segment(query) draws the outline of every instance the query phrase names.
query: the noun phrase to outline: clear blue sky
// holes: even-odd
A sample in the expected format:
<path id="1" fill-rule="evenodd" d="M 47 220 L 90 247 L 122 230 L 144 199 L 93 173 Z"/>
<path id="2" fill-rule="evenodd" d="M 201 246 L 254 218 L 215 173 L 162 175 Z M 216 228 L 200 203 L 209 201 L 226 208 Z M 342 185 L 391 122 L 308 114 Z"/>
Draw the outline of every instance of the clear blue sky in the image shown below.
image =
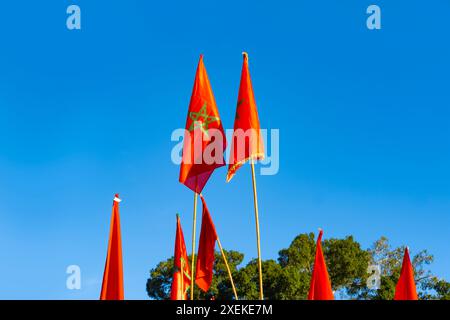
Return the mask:
<path id="1" fill-rule="evenodd" d="M 274 176 L 258 176 L 263 258 L 276 258 L 279 249 L 286 247 L 297 234 L 324 228 L 324 238 L 352 235 L 366 247 L 384 234 L 396 246 L 409 244 L 413 254 L 423 248 L 435 255 L 432 271 L 450 281 L 450 110 L 450 51 L 448 19 L 450 3 L 444 0 L 424 1 L 233 1 L 168 1 L 38 1 L 4 1 L 0 17 L 0 298 L 75 299 L 98 299 L 105 260 L 113 194 L 120 192 L 126 299 L 146 299 L 145 285 L 149 270 L 158 262 L 173 254 L 176 211 L 181 214 L 186 240 L 191 238 L 192 192 L 178 182 L 179 168 L 170 161 L 171 131 L 184 125 L 198 57 L 202 52 L 225 128 L 233 126 L 243 49 L 249 53 L 251 71 L 262 127 L 280 129 L 280 172 Z M 229 185 L 225 183 L 226 169 L 217 169 L 204 192 L 223 245 L 246 253 L 246 261 L 256 255 L 250 169 L 245 165 Z M 366 7 L 374 2 L 382 8 L 382 30 L 370 32 L 366 27 Z M 77 3 L 82 9 L 82 31 L 69 31 L 66 27 L 66 6 Z M 82 272 L 82 291 L 66 290 L 67 265 L 78 264 Z"/>

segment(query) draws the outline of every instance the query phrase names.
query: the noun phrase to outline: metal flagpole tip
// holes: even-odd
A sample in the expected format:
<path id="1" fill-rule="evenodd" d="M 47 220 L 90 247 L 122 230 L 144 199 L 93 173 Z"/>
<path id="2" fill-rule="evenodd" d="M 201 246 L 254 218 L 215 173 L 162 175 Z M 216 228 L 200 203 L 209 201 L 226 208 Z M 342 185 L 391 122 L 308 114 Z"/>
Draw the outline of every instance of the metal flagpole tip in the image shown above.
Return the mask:
<path id="1" fill-rule="evenodd" d="M 319 231 L 318 236 L 320 239 L 321 239 L 323 235 L 323 229 L 322 228 L 318 228 L 318 233 Z"/>
<path id="2" fill-rule="evenodd" d="M 122 201 L 119 197 L 119 194 L 115 194 L 115 196 L 113 200 L 116 202 L 118 202 L 118 203 Z"/>

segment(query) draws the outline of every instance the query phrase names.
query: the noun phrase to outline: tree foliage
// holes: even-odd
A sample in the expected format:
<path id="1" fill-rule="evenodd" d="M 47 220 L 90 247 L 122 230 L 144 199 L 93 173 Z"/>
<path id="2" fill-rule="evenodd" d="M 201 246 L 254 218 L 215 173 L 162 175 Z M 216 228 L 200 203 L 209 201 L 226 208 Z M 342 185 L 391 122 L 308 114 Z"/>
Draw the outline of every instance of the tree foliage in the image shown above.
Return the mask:
<path id="1" fill-rule="evenodd" d="M 206 293 L 202 292 L 196 285 L 194 288 L 194 299 L 210 299 L 213 297 L 216 299 L 231 300 L 234 296 L 226 267 L 221 254 L 216 253 L 215 258 L 213 278 L 210 290 Z M 165 300 L 170 299 L 170 292 L 172 280 L 172 276 L 174 272 L 173 257 L 158 264 L 155 268 L 150 271 L 150 276 L 147 281 L 146 288 L 149 297 L 156 300 Z M 244 256 L 243 254 L 235 251 L 225 251 L 233 277 L 234 278 L 238 272 L 236 267 L 242 263 Z M 191 260 L 191 256 L 189 256 L 189 260 Z"/>
<path id="2" fill-rule="evenodd" d="M 392 299 L 395 291 L 395 286 L 399 276 L 403 257 L 404 247 L 391 248 L 387 238 L 382 237 L 378 240 L 367 250 L 362 249 L 360 244 L 350 235 L 342 239 L 325 239 L 322 245 L 328 270 L 335 295 L 347 299 Z M 289 247 L 279 251 L 279 256 L 277 260 L 266 260 L 262 262 L 264 295 L 266 299 L 291 299 L 295 300 L 307 298 L 314 261 L 316 248 L 315 237 L 313 233 L 297 235 Z M 436 277 L 432 275 L 428 268 L 433 261 L 433 257 L 425 249 L 412 256 L 412 262 L 415 272 L 416 284 L 420 299 L 450 299 L 450 283 Z M 235 251 L 225 251 L 237 290 L 240 299 L 259 299 L 259 284 L 257 260 L 251 260 L 243 267 L 244 254 Z M 210 290 L 205 293 L 195 286 L 195 299 L 219 299 L 230 300 L 234 297 L 227 271 L 221 255 L 216 252 L 213 281 Z M 159 263 L 150 273 L 146 288 L 150 298 L 159 300 L 164 299 L 169 299 L 173 271 L 173 257 Z M 368 289 L 367 282 L 370 275 L 367 270 L 369 265 L 378 265 L 380 269 L 380 287 L 376 289 Z"/>

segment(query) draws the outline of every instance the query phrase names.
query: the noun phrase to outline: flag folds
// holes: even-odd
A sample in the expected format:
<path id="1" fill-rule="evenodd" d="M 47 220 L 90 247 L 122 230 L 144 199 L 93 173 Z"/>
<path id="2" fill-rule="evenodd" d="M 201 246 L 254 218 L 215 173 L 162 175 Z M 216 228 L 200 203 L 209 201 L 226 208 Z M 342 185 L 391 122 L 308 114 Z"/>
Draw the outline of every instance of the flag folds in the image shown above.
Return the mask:
<path id="1" fill-rule="evenodd" d="M 334 300 L 331 284 L 322 250 L 321 242 L 323 233 L 321 229 L 317 240 L 315 260 L 313 270 L 308 298 L 308 300 Z"/>
<path id="2" fill-rule="evenodd" d="M 185 287 L 186 288 L 185 283 L 183 283 L 182 276 L 180 271 L 176 271 L 173 275 L 172 283 L 171 288 L 171 292 L 170 299 L 173 300 L 187 300 L 186 293 Z"/>
<path id="3" fill-rule="evenodd" d="M 113 203 L 112 214 L 107 254 L 101 291 L 100 300 L 124 300 L 123 272 L 121 239 L 120 225 L 119 206 L 120 199 L 118 194 L 116 194 Z"/>
<path id="4" fill-rule="evenodd" d="M 189 264 L 185 242 L 179 216 L 177 215 L 176 237 L 175 241 L 174 262 L 174 271 L 171 289 L 171 300 L 186 300 L 187 296 L 187 292 L 190 286 L 191 279 L 190 274 Z"/>
<path id="5" fill-rule="evenodd" d="M 202 221 L 198 253 L 197 257 L 196 274 L 195 280 L 198 287 L 204 291 L 208 291 L 211 285 L 213 274 L 213 268 L 215 257 L 215 244 L 218 238 L 215 227 L 206 204 L 204 197 L 200 195 L 203 207 L 202 216 Z"/>
<path id="6" fill-rule="evenodd" d="M 403 262 L 402 264 L 401 273 L 397 284 L 395 290 L 394 300 L 418 300 L 415 283 L 414 276 L 414 271 L 410 260 L 409 251 L 406 247 L 404 254 Z"/>
<path id="7" fill-rule="evenodd" d="M 180 171 L 179 181 L 195 192 L 200 193 L 215 169 L 225 165 L 223 154 L 226 147 L 226 140 L 222 124 L 208 77 L 203 61 L 203 57 L 201 54 L 197 69 L 186 122 L 185 133 L 183 145 L 182 160 Z"/>
<path id="8" fill-rule="evenodd" d="M 229 166 L 227 176 L 227 182 L 231 180 L 237 170 L 248 160 L 257 160 L 264 159 L 264 148 L 260 130 L 260 126 L 258 114 L 248 65 L 248 57 L 247 53 L 243 53 L 243 63 L 237 104 L 235 118 L 230 155 Z"/>

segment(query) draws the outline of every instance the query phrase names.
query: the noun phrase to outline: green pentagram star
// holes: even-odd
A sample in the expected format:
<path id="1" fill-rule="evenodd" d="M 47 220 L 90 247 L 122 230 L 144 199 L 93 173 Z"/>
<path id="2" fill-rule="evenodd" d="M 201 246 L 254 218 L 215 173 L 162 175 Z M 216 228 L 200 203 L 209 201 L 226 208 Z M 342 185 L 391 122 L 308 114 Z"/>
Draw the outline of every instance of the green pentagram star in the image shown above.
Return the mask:
<path id="1" fill-rule="evenodd" d="M 203 106 L 202 107 L 199 111 L 200 112 L 189 112 L 189 117 L 192 121 L 192 122 L 189 128 L 189 132 L 191 132 L 197 128 L 199 128 L 208 136 L 208 132 L 209 124 L 213 122 L 220 121 L 220 117 L 210 116 L 207 113 L 207 102 L 204 102 Z"/>

